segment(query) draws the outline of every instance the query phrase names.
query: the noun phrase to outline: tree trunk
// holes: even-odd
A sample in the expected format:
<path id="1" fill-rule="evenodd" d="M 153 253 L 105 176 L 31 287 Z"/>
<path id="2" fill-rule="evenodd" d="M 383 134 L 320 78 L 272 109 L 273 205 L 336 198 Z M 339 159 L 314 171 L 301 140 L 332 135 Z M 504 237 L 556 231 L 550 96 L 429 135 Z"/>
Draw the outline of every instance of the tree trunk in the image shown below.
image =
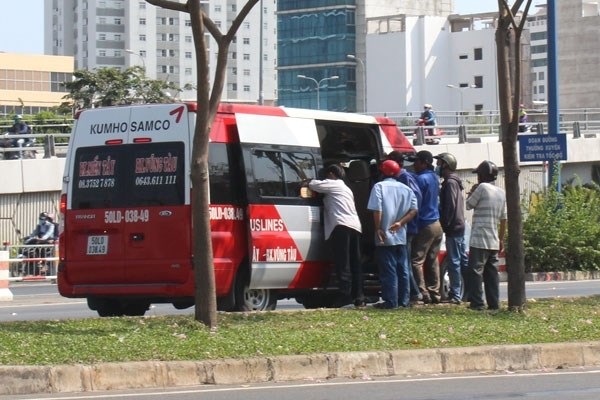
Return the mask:
<path id="1" fill-rule="evenodd" d="M 505 250 L 508 281 L 508 306 L 510 310 L 522 311 L 526 303 L 524 265 L 523 222 L 521 210 L 519 177 L 520 173 L 519 161 L 517 149 L 518 133 L 518 109 L 520 102 L 518 95 L 521 83 L 520 52 L 520 29 L 511 29 L 512 16 L 504 0 L 499 0 L 500 17 L 496 33 L 498 72 L 499 104 L 501 123 L 501 135 L 503 154 L 507 208 L 507 225 L 508 235 Z"/>
<path id="2" fill-rule="evenodd" d="M 203 12 L 200 0 L 187 0 L 184 4 L 174 0 L 145 0 L 156 6 L 190 14 L 196 56 L 197 78 L 197 116 L 193 142 L 191 165 L 193 244 L 193 260 L 195 287 L 195 319 L 213 330 L 217 328 L 217 308 L 213 253 L 209 213 L 209 188 L 208 149 L 211 126 L 218 109 L 225 81 L 229 46 L 241 24 L 259 0 L 248 0 L 233 21 L 226 35 L 222 35 L 216 24 Z M 219 51 L 211 93 L 209 81 L 209 62 L 205 31 L 208 30 L 219 46 Z"/>

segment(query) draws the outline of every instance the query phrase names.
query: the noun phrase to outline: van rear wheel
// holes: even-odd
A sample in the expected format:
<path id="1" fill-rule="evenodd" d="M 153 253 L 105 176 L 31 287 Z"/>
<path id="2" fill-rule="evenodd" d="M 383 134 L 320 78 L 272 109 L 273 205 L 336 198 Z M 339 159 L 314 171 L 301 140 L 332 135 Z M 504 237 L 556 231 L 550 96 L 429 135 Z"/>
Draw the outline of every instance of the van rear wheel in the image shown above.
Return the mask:
<path id="1" fill-rule="evenodd" d="M 277 301 L 276 291 L 272 289 L 261 289 L 249 288 L 249 279 L 247 270 L 244 269 L 239 271 L 235 281 L 235 295 L 236 311 L 264 311 L 275 310 Z"/>

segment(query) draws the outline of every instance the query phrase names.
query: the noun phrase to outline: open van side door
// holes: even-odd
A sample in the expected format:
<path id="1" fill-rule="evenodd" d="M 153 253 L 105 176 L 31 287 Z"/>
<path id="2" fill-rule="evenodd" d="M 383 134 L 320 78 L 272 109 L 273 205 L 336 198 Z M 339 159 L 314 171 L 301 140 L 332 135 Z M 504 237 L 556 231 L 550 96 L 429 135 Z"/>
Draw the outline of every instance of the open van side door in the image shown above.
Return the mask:
<path id="1" fill-rule="evenodd" d="M 278 115 L 237 114 L 236 119 L 247 183 L 248 208 L 247 212 L 250 264 L 250 288 L 279 289 L 292 289 L 322 287 L 327 284 L 331 271 L 325 248 L 320 200 L 316 198 L 305 199 L 300 197 L 301 181 L 317 178 L 317 172 L 322 166 L 318 137 L 314 119 L 306 118 L 294 118 Z"/>

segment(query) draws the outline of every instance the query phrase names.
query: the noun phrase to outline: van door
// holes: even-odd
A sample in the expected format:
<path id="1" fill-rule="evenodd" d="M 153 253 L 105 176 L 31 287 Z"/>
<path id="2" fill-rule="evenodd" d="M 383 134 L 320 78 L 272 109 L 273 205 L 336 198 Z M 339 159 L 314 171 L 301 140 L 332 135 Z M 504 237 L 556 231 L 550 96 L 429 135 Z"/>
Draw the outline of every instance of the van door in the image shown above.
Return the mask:
<path id="1" fill-rule="evenodd" d="M 281 116 L 246 114 L 235 114 L 242 150 L 242 156 L 246 172 L 248 208 L 249 249 L 251 268 L 250 288 L 275 289 L 292 289 L 321 287 L 327 284 L 331 271 L 325 248 L 320 200 L 316 199 L 304 199 L 299 196 L 303 180 L 316 178 L 321 162 L 318 139 L 314 120 Z"/>
<path id="2" fill-rule="evenodd" d="M 127 281 L 137 284 L 171 284 L 182 283 L 191 278 L 192 272 L 191 263 L 192 245 L 189 170 L 189 160 L 191 141 L 188 118 L 183 105 L 168 104 L 143 107 L 132 107 L 128 140 L 128 194 L 123 213 L 124 226 L 123 235 L 125 254 L 125 276 Z"/>
<path id="3" fill-rule="evenodd" d="M 68 269 L 65 277 L 72 286 L 74 291 L 86 290 L 85 285 L 119 284 L 124 282 L 124 260 L 125 248 L 121 239 L 124 223 L 120 217 L 123 213 L 122 195 L 126 182 L 123 154 L 119 145 L 112 145 L 108 143 L 122 143 L 127 132 L 130 112 L 127 107 L 86 110 L 78 116 L 71 140 L 64 180 L 68 200 L 64 234 L 66 242 L 64 258 L 68 261 Z"/>

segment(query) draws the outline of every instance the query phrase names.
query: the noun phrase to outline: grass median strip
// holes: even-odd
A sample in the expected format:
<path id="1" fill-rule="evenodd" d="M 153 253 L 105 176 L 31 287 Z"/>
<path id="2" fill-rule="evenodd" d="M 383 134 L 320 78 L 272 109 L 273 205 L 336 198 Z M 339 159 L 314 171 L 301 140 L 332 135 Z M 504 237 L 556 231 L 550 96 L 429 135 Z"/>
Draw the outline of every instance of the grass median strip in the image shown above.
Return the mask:
<path id="1" fill-rule="evenodd" d="M 157 317 L 101 318 L 57 321 L 7 322 L 0 324 L 0 365 L 37 365 L 158 360 L 196 360 L 354 351 L 380 351 L 503 344 L 523 344 L 597 340 L 600 336 L 600 296 L 583 298 L 529 301 L 527 311 L 521 314 L 504 311 L 471 311 L 462 306 L 447 305 L 423 306 L 397 310 L 355 309 L 249 313 L 219 313 L 219 329 L 212 334 L 202 325 L 194 321 L 192 315 Z"/>

